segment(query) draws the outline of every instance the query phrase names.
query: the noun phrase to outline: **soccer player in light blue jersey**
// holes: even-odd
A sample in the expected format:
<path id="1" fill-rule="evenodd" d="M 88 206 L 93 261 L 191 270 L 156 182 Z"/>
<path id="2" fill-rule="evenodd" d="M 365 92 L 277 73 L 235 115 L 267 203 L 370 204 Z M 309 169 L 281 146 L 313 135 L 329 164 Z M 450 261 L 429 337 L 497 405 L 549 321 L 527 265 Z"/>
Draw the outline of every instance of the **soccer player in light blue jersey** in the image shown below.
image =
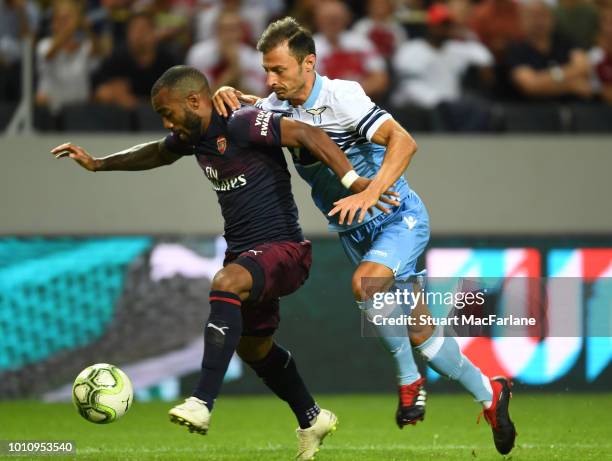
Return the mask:
<path id="1" fill-rule="evenodd" d="M 265 98 L 246 95 L 231 87 L 222 87 L 213 97 L 213 104 L 220 115 L 229 115 L 226 106 L 236 110 L 242 102 L 254 104 L 263 110 L 277 112 L 323 129 L 345 152 L 354 168 L 341 179 L 304 149 L 291 151 L 298 174 L 311 185 L 313 201 L 329 220 L 329 229 L 338 234 L 345 253 L 356 267 L 352 282 L 353 293 L 359 308 L 369 311 L 371 292 L 389 290 L 395 284 L 418 276 L 416 263 L 429 241 L 429 220 L 426 208 L 418 195 L 409 186 L 403 175 L 418 147 L 413 139 L 393 118 L 390 114 L 373 103 L 356 81 L 332 80 L 315 72 L 316 55 L 313 37 L 292 18 L 284 18 L 269 25 L 258 43 L 258 50 L 263 53 L 263 65 L 272 94 Z M 455 339 L 443 336 L 431 326 L 410 327 L 407 335 L 385 325 L 379 325 L 378 336 L 396 362 L 399 394 L 396 422 L 400 428 L 423 419 L 426 399 L 425 380 L 420 374 L 413 357 L 413 349 L 419 352 L 433 369 L 445 377 L 458 381 L 482 404 L 485 418 L 491 426 L 496 447 L 501 454 L 509 453 L 514 444 L 515 430 L 509 415 L 510 383 L 506 378 L 488 378 L 463 355 Z M 357 180 L 364 184 L 361 192 L 351 196 L 349 188 Z M 429 314 L 427 306 L 420 302 L 413 310 L 413 315 Z M 396 206 L 385 207 L 395 202 L 384 194 L 393 190 L 397 197 Z M 372 291 L 364 289 L 364 279 Z"/>

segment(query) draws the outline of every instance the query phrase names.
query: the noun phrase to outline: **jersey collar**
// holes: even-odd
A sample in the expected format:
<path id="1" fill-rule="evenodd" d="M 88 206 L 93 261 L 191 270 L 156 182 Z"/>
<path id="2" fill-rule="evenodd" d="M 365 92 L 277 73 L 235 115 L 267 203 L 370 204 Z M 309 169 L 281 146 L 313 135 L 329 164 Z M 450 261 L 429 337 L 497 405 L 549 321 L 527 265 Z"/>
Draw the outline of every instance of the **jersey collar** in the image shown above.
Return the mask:
<path id="1" fill-rule="evenodd" d="M 218 114 L 214 109 L 211 115 L 211 120 L 209 125 L 205 133 L 203 133 L 202 139 L 208 139 L 216 137 L 224 133 L 227 122 L 234 113 L 230 113 L 227 119 Z"/>
<path id="2" fill-rule="evenodd" d="M 315 72 L 315 80 L 310 94 L 308 98 L 302 106 L 305 109 L 309 109 L 313 108 L 322 88 L 323 82 L 321 76 Z"/>

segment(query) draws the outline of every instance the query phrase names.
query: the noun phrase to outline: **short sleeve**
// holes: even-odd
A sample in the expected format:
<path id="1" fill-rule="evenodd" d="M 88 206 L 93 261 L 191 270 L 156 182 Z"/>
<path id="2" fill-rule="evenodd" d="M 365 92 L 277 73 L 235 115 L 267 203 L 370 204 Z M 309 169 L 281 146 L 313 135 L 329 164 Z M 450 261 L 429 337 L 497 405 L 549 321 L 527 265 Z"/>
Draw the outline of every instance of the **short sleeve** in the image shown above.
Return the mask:
<path id="1" fill-rule="evenodd" d="M 494 59 L 492 55 L 486 47 L 480 43 L 475 41 L 471 41 L 463 43 L 463 47 L 466 58 L 470 64 L 483 67 L 488 66 L 492 66 L 494 63 Z"/>
<path id="2" fill-rule="evenodd" d="M 334 91 L 333 98 L 334 104 L 333 108 L 338 123 L 356 132 L 370 141 L 380 126 L 387 120 L 393 117 L 383 109 L 378 106 L 367 96 L 359 83 L 344 81 L 345 87 Z"/>
<path id="3" fill-rule="evenodd" d="M 393 57 L 392 61 L 393 67 L 397 75 L 403 77 L 421 77 L 426 71 L 432 60 L 432 54 L 428 47 L 424 45 L 420 39 L 415 39 L 400 46 Z"/>
<path id="4" fill-rule="evenodd" d="M 253 144 L 260 145 L 281 147 L 281 130 L 280 126 L 281 122 L 282 114 L 261 110 L 252 106 L 243 106 L 242 108 L 233 113 L 228 121 L 228 133 L 230 138 L 241 145 Z"/>

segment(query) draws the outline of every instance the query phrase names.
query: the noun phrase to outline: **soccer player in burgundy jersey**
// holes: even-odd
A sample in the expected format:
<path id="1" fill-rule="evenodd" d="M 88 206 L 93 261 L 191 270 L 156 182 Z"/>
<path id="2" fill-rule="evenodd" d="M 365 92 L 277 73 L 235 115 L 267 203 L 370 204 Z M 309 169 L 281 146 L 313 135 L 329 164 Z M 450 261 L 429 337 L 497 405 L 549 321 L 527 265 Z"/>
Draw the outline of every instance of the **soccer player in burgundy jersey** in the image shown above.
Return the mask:
<path id="1" fill-rule="evenodd" d="M 171 133 L 164 139 L 139 145 L 103 158 L 93 158 L 81 147 L 66 142 L 51 151 L 58 157 L 68 156 L 90 171 L 144 170 L 170 164 L 185 156 L 194 156 L 216 192 L 225 223 L 225 236 L 228 246 L 224 267 L 213 278 L 210 295 L 210 314 L 204 329 L 205 348 L 200 379 L 192 396 L 169 412 L 172 421 L 186 426 L 193 432 L 205 434 L 209 428 L 210 415 L 232 355 L 235 351 L 279 398 L 287 402 L 298 420 L 298 460 L 312 459 L 324 437 L 335 430 L 337 419 L 333 413 L 319 408 L 304 384 L 291 354 L 274 342 L 273 335 L 279 323 L 279 297 L 292 293 L 302 285 L 308 276 L 311 262 L 311 245 L 304 238 L 298 222 L 298 214 L 291 190 L 290 177 L 281 146 L 306 148 L 310 153 L 324 162 L 341 178 L 352 169 L 348 159 L 323 131 L 280 115 L 250 107 L 241 108 L 226 119 L 213 111 L 209 87 L 205 77 L 198 70 L 185 66 L 175 66 L 164 73 L 152 88 L 152 104 Z M 369 182 L 364 178 L 360 178 L 350 186 L 354 193 L 363 190 Z M 393 198 L 386 198 L 387 203 L 393 204 Z"/>

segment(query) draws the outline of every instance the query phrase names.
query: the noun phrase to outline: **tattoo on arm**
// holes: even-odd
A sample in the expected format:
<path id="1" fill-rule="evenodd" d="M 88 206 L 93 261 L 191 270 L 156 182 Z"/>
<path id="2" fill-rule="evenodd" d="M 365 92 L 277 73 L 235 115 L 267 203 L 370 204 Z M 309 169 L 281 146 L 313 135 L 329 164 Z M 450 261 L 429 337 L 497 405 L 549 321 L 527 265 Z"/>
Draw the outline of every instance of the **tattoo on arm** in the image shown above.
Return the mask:
<path id="1" fill-rule="evenodd" d="M 181 156 L 170 151 L 165 146 L 163 139 L 137 145 L 125 150 L 98 159 L 98 171 L 109 171 L 113 170 L 132 171 L 146 170 L 170 164 L 178 160 Z"/>

